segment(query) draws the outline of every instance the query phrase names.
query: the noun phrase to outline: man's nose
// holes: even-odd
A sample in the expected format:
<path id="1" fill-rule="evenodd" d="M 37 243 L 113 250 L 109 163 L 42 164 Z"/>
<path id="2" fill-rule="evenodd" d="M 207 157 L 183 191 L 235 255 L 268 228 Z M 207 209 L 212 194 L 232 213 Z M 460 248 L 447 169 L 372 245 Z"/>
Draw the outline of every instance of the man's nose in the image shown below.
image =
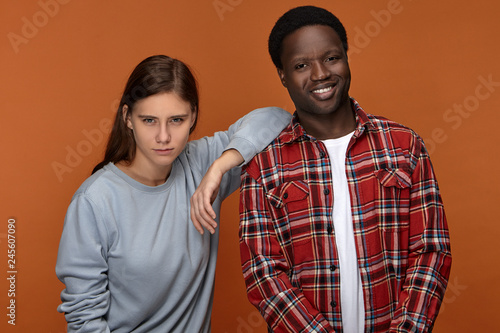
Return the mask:
<path id="1" fill-rule="evenodd" d="M 323 62 L 316 62 L 312 64 L 311 76 L 311 80 L 315 81 L 319 81 L 324 80 L 330 77 L 331 73 L 329 69 L 325 65 Z"/>

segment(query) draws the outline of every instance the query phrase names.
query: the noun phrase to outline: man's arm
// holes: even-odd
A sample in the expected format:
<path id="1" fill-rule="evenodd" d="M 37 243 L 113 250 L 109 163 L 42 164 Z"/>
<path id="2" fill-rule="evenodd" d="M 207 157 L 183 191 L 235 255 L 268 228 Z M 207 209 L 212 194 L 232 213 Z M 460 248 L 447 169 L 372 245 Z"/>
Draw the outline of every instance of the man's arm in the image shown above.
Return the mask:
<path id="1" fill-rule="evenodd" d="M 247 288 L 248 299 L 260 312 L 273 332 L 277 333 L 284 332 L 335 332 L 322 314 L 310 304 L 301 291 L 292 285 L 287 274 L 292 269 L 284 256 L 273 226 L 268 205 L 263 188 L 245 171 L 243 178 L 240 199 L 240 250 L 243 273 Z"/>
<path id="2" fill-rule="evenodd" d="M 450 272 L 451 262 L 450 242 L 447 223 L 437 183 L 429 157 L 422 142 L 418 141 L 416 155 L 418 159 L 412 177 L 412 185 L 410 195 L 410 210 L 409 261 L 406 276 L 395 317 L 391 323 L 390 332 L 427 332 L 432 328 L 442 302 Z"/>

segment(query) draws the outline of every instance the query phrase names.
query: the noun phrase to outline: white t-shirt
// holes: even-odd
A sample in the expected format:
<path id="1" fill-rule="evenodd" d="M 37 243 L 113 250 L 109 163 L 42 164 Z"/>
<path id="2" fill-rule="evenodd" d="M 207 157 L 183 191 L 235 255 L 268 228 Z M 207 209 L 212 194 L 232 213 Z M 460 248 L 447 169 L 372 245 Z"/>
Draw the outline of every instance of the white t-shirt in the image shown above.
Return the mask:
<path id="1" fill-rule="evenodd" d="M 333 217 L 335 234 L 335 240 L 339 257 L 340 280 L 341 296 L 342 325 L 344 333 L 360 333 L 364 332 L 364 320 L 365 312 L 363 300 L 363 293 L 361 279 L 358 266 L 351 211 L 350 196 L 345 169 L 346 154 L 348 145 L 354 132 L 336 139 L 323 140 L 330 158 L 334 193 Z"/>

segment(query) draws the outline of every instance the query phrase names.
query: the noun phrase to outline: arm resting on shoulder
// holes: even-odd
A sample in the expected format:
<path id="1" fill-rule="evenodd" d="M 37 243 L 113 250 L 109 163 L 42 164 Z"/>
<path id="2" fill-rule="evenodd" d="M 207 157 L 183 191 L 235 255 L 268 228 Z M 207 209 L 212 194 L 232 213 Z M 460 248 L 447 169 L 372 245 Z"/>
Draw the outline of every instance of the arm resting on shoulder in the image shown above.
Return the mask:
<path id="1" fill-rule="evenodd" d="M 243 156 L 236 149 L 229 149 L 224 152 L 210 167 L 190 200 L 191 202 L 191 219 L 196 229 L 202 234 L 204 233 L 203 227 L 213 234 L 217 225 L 215 220 L 216 214 L 212 207 L 212 205 L 219 191 L 220 184 L 223 176 L 226 172 L 244 162 Z"/>
<path id="2" fill-rule="evenodd" d="M 227 140 L 224 145 L 224 152 L 220 158 L 215 159 L 214 164 L 208 170 L 191 199 L 191 218 L 196 229 L 203 235 L 203 227 L 213 233 L 216 226 L 215 213 L 211 206 L 218 193 L 223 192 L 223 198 L 238 189 L 240 183 L 241 165 L 248 162 L 278 136 L 281 131 L 290 123 L 291 114 L 284 110 L 276 107 L 266 107 L 252 111 L 240 119 L 225 132 L 217 132 L 214 136 L 214 141 L 222 143 Z M 224 177 L 229 180 L 224 184 L 222 176 L 231 170 L 231 175 Z M 227 157 L 223 155 L 230 151 Z"/>

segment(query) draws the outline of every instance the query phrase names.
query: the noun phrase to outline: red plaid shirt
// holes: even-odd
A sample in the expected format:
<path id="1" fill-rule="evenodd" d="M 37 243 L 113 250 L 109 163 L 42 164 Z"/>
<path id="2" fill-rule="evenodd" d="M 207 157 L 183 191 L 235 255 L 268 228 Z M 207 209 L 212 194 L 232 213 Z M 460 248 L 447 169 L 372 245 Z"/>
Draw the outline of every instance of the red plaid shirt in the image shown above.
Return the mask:
<path id="1" fill-rule="evenodd" d="M 431 330 L 445 292 L 451 264 L 449 233 L 437 183 L 428 154 L 420 137 L 410 129 L 391 121 L 365 113 L 353 99 L 352 106 L 355 111 L 357 125 L 346 154 L 346 172 L 349 187 L 355 240 L 364 296 L 365 332 L 425 332 Z M 273 332 L 342 332 L 340 297 L 339 265 L 332 218 L 333 192 L 330 161 L 324 143 L 307 135 L 295 116 L 290 125 L 262 152 L 249 163 L 243 173 L 240 207 L 240 240 L 242 267 L 249 299 L 260 311 Z"/>

